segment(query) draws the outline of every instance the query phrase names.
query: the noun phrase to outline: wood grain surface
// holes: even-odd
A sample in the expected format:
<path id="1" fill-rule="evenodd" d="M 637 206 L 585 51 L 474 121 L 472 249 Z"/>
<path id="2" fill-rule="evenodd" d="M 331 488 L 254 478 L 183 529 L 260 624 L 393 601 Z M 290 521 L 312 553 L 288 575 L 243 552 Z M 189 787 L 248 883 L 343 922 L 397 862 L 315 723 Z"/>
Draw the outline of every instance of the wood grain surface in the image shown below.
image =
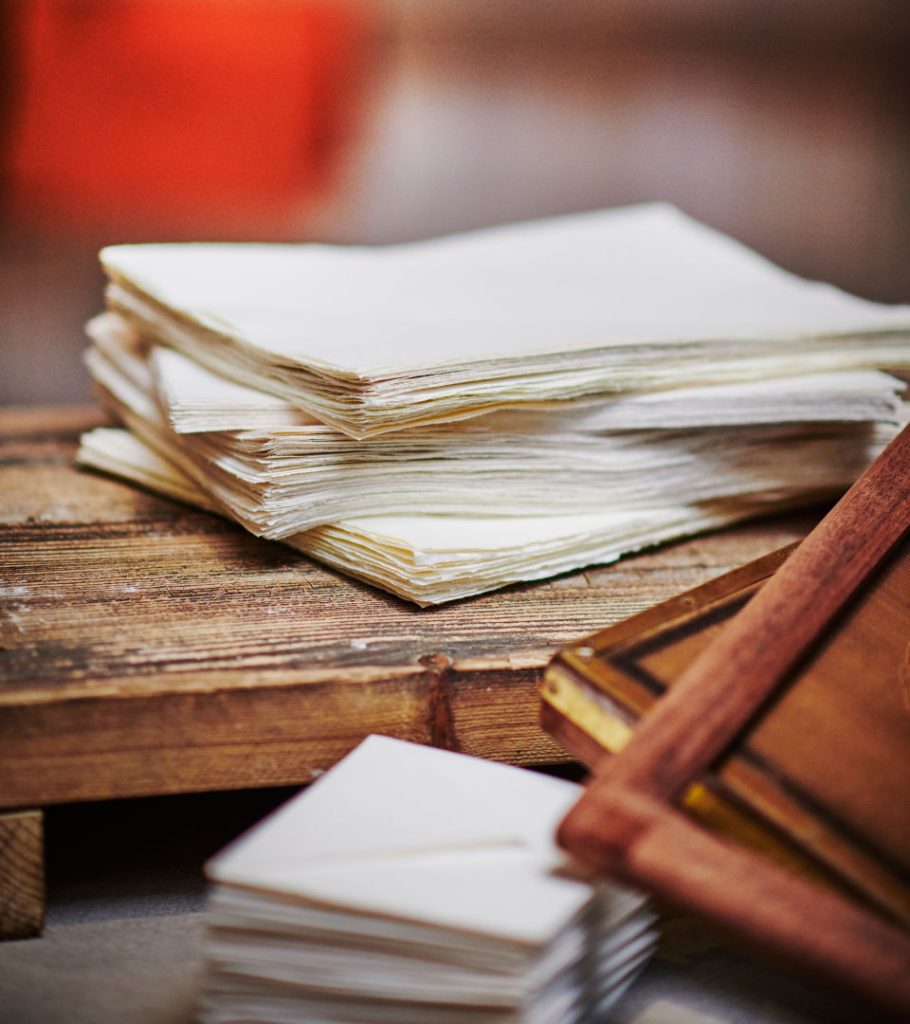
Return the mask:
<path id="1" fill-rule="evenodd" d="M 44 921 L 43 814 L 39 811 L 21 811 L 0 815 L 0 939 L 25 938 L 41 933 Z"/>
<path id="2" fill-rule="evenodd" d="M 590 866 L 707 917 L 751 945 L 770 952 L 863 999 L 876 1019 L 910 1020 L 910 936 L 900 902 L 910 854 L 906 805 L 907 746 L 905 672 L 908 631 L 907 552 L 900 543 L 910 527 L 910 429 L 906 427 L 814 530 L 753 593 L 729 619 L 674 680 L 617 753 L 599 760 L 594 780 L 557 830 L 558 842 Z M 893 866 L 895 875 L 875 907 L 781 868 L 696 824 L 674 804 L 741 736 L 747 726 L 762 736 L 758 746 L 769 774 L 811 811 L 790 834 L 816 853 L 816 833 L 837 817 L 859 851 L 875 850 L 885 873 Z M 842 633 L 855 634 L 852 651 L 837 644 Z M 590 655 L 606 641 L 603 635 L 583 647 Z M 702 619 L 710 624 L 712 608 L 702 602 Z M 783 699 L 770 700 L 780 685 L 788 687 Z M 893 908 L 886 899 L 892 892 L 899 904 Z M 827 652 L 835 658 L 821 669 Z"/>
<path id="3" fill-rule="evenodd" d="M 673 545 L 604 567 L 424 611 L 332 572 L 279 544 L 260 541 L 230 523 L 72 466 L 79 432 L 104 421 L 90 408 L 9 410 L 0 412 L 0 807 L 22 807 L 85 799 L 302 783 L 326 769 L 372 731 L 524 765 L 565 760 L 566 754 L 538 728 L 538 689 L 547 660 L 561 646 L 803 536 L 818 516 L 786 516 Z"/>
<path id="4" fill-rule="evenodd" d="M 620 784 L 611 788 L 592 784 L 572 814 L 582 807 L 598 825 L 598 835 L 560 828 L 561 841 L 569 840 L 583 863 L 684 910 L 699 913 L 733 937 L 791 969 L 797 967 L 834 988 L 859 999 L 870 1021 L 906 1022 L 910 1017 L 910 933 L 867 909 L 751 853 L 735 843 L 699 827 L 678 810 L 647 793 Z"/>
<path id="5" fill-rule="evenodd" d="M 724 757 L 686 793 L 685 806 L 698 820 L 789 866 L 808 871 L 910 926 L 910 815 L 906 771 L 910 758 L 907 689 L 908 641 L 910 637 L 910 537 L 905 537 L 849 606 Z M 603 759 L 604 750 L 620 752 L 634 735 L 633 725 L 678 684 L 699 655 L 723 633 L 732 618 L 783 563 L 786 548 L 563 649 L 548 669 L 541 722 L 564 746 L 592 767 Z"/>

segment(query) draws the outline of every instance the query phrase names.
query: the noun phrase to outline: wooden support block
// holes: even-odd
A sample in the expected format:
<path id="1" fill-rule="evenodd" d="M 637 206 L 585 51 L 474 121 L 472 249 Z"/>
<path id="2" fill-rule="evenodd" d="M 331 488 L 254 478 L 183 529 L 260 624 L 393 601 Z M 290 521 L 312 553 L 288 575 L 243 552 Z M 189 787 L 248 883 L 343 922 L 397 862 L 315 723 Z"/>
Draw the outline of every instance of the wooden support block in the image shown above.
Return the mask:
<path id="1" fill-rule="evenodd" d="M 45 892 L 43 837 L 43 814 L 39 809 L 0 814 L 0 939 L 24 938 L 41 933 L 44 922 Z"/>

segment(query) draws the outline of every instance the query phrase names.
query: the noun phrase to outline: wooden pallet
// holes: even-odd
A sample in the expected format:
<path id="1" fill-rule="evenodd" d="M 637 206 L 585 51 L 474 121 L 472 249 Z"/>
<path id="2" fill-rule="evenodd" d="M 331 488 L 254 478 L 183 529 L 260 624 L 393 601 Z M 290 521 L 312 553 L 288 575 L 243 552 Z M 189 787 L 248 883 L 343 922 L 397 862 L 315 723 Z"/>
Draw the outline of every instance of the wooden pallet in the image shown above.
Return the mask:
<path id="1" fill-rule="evenodd" d="M 61 802 L 304 783 L 330 766 L 372 731 L 518 764 L 554 763 L 568 756 L 538 727 L 538 689 L 546 662 L 563 645 L 805 535 L 817 516 L 790 516 L 751 524 L 548 582 L 517 587 L 432 610 L 422 610 L 319 566 L 280 544 L 260 541 L 225 521 L 72 466 L 78 434 L 104 421 L 93 409 L 75 408 L 0 411 L 0 809 L 34 809 Z M 9 842 L 0 855 L 0 885 L 13 856 Z"/>

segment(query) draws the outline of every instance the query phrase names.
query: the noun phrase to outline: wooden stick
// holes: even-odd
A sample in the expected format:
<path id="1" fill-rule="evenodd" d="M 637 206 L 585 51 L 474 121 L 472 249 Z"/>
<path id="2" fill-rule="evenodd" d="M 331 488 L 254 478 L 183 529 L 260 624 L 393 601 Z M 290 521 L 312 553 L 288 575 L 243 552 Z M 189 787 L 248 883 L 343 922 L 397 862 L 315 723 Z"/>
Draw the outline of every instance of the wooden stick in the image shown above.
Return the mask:
<path id="1" fill-rule="evenodd" d="M 622 755 L 600 765 L 594 786 L 621 784 L 671 800 L 720 755 L 894 545 L 910 527 L 910 429 L 905 428 L 756 595 L 685 672 L 642 723 Z"/>

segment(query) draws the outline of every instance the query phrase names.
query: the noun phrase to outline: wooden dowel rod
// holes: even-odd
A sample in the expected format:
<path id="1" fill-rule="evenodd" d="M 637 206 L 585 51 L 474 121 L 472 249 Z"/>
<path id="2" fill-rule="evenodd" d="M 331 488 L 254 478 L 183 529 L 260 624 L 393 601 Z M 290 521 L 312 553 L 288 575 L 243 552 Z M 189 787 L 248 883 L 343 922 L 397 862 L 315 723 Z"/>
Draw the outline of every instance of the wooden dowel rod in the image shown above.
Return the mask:
<path id="1" fill-rule="evenodd" d="M 601 765 L 604 785 L 618 783 L 671 800 L 718 757 L 862 583 L 910 527 L 910 430 L 909 426 L 900 433 L 776 573 L 722 631 L 721 635 L 693 662 L 642 723 L 621 755 Z"/>

